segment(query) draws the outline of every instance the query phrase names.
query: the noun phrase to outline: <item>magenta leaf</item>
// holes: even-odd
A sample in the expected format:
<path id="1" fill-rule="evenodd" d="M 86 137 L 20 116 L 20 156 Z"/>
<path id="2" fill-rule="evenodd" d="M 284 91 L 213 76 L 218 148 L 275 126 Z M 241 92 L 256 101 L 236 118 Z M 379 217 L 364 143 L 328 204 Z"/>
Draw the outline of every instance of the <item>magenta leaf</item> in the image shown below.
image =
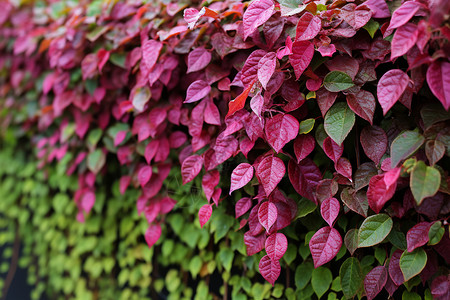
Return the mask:
<path id="1" fill-rule="evenodd" d="M 352 3 L 350 3 L 341 8 L 341 10 L 340 14 L 347 23 L 356 30 L 364 26 L 370 19 L 372 15 L 372 13 L 368 7 L 366 6 L 357 6 Z"/>
<path id="2" fill-rule="evenodd" d="M 350 183 L 352 180 L 352 166 L 350 162 L 347 158 L 341 157 L 340 157 L 335 165 L 335 168 L 337 172 L 338 173 L 349 179 Z"/>
<path id="3" fill-rule="evenodd" d="M 184 160 L 182 164 L 181 171 L 183 184 L 185 184 L 191 181 L 198 175 L 202 168 L 203 160 L 202 156 L 196 155 L 191 155 Z"/>
<path id="4" fill-rule="evenodd" d="M 405 1 L 399 8 L 395 10 L 390 21 L 389 28 L 388 26 L 387 31 L 397 28 L 407 23 L 423 5 L 419 2 L 413 1 Z"/>
<path id="5" fill-rule="evenodd" d="M 257 69 L 258 70 L 259 61 L 265 56 L 267 52 L 263 50 L 259 49 L 250 54 L 247 59 L 241 71 L 241 80 L 244 85 L 245 89 L 246 88 L 252 85 L 258 78 L 257 79 L 258 75 Z"/>
<path id="6" fill-rule="evenodd" d="M 429 67 L 427 71 L 426 76 L 427 82 L 430 88 L 433 93 L 439 100 L 447 111 L 450 107 L 450 63 L 443 61 L 434 61 Z"/>
<path id="7" fill-rule="evenodd" d="M 344 149 L 343 145 L 339 146 L 334 140 L 329 137 L 328 137 L 324 140 L 323 145 L 323 149 L 326 155 L 335 163 L 337 163 L 337 162 L 342 155 L 344 150 Z"/>
<path id="8" fill-rule="evenodd" d="M 373 161 L 378 165 L 381 159 L 385 153 L 387 149 L 388 143 L 388 139 L 386 134 L 382 128 L 377 126 L 371 126 L 369 127 L 365 127 L 361 132 L 360 141 L 365 154 Z"/>
<path id="9" fill-rule="evenodd" d="M 366 276 L 364 280 L 364 286 L 368 300 L 371 300 L 375 298 L 383 288 L 385 285 L 388 278 L 388 274 L 385 266 L 378 266 L 374 268 L 366 275 Z"/>
<path id="10" fill-rule="evenodd" d="M 298 163 L 305 158 L 314 150 L 315 146 L 315 141 L 314 137 L 308 134 L 303 135 L 303 134 L 297 137 L 294 141 L 294 146 L 293 144 L 295 154 L 297 159 L 297 163 Z"/>
<path id="11" fill-rule="evenodd" d="M 203 69 L 208 65 L 211 60 L 211 53 L 203 47 L 198 47 L 200 48 L 196 48 L 191 52 L 189 53 L 188 57 L 188 61 L 187 65 L 188 65 L 187 73 L 195 72 Z"/>
<path id="12" fill-rule="evenodd" d="M 252 204 L 252 199 L 249 197 L 244 197 L 237 201 L 235 207 L 235 217 L 236 219 L 243 215 L 251 208 Z"/>
<path id="13" fill-rule="evenodd" d="M 294 139 L 298 135 L 299 127 L 299 123 L 297 119 L 292 116 L 288 114 L 279 114 L 271 118 L 269 118 L 266 122 L 265 128 L 266 138 L 268 142 L 277 153 L 290 141 Z"/>
<path id="14" fill-rule="evenodd" d="M 142 48 L 142 56 L 147 68 L 149 71 L 154 67 L 156 63 L 163 45 L 162 43 L 156 40 L 151 39 L 144 42 L 141 48 Z"/>
<path id="15" fill-rule="evenodd" d="M 198 101 L 202 99 L 208 95 L 211 90 L 211 89 L 210 85 L 206 82 L 202 80 L 198 80 L 194 82 L 188 87 L 186 94 L 186 99 L 183 103 L 190 103 Z"/>
<path id="16" fill-rule="evenodd" d="M 249 5 L 243 16 L 244 40 L 254 32 L 256 28 L 257 28 L 269 19 L 272 15 L 274 11 L 275 6 L 272 0 L 255 0 Z"/>
<path id="17" fill-rule="evenodd" d="M 247 256 L 251 256 L 259 252 L 264 249 L 265 245 L 266 235 L 264 231 L 263 231 L 259 234 L 255 236 L 251 234 L 250 230 L 249 232 L 244 233 L 244 242 L 246 246 Z"/>
<path id="18" fill-rule="evenodd" d="M 429 234 L 428 233 L 430 228 L 433 223 L 427 222 L 420 222 L 414 226 L 408 231 L 406 236 L 407 244 L 407 252 L 411 252 L 415 249 L 424 245 L 428 242 L 429 238 Z"/>
<path id="19" fill-rule="evenodd" d="M 372 125 L 373 116 L 375 111 L 376 106 L 376 102 L 375 98 L 372 93 L 364 90 L 361 90 L 354 94 L 347 94 L 346 98 L 348 105 L 352 111 L 354 111 L 357 115 L 366 120 Z"/>
<path id="20" fill-rule="evenodd" d="M 231 179 L 230 190 L 229 194 L 231 195 L 231 193 L 235 190 L 239 189 L 246 185 L 253 177 L 254 171 L 253 167 L 250 164 L 246 163 L 241 163 L 234 169 L 231 175 Z"/>
<path id="21" fill-rule="evenodd" d="M 314 263 L 314 267 L 316 268 L 332 260 L 336 256 L 340 249 L 342 245 L 342 239 L 339 232 L 335 229 L 328 226 L 320 229 L 314 234 L 309 243 L 310 250 Z"/>
<path id="22" fill-rule="evenodd" d="M 399 265 L 400 258 L 403 252 L 402 250 L 396 250 L 392 255 L 390 260 L 389 262 L 389 266 L 388 271 L 389 269 L 389 275 L 395 285 L 400 286 L 404 281 L 404 277 L 402 272 L 400 268 L 400 263 Z"/>
<path id="23" fill-rule="evenodd" d="M 277 279 L 279 276 L 281 271 L 281 267 L 279 261 L 280 260 L 275 260 L 271 259 L 268 255 L 264 255 L 266 256 L 262 257 L 259 263 L 259 269 L 261 274 L 264 278 L 266 280 L 271 284 L 274 285 L 274 283 Z"/>
<path id="24" fill-rule="evenodd" d="M 264 104 L 264 100 L 263 96 L 259 93 L 253 97 L 252 98 L 250 102 L 250 107 L 255 114 L 260 118 L 261 118 L 261 115 Z"/>
<path id="25" fill-rule="evenodd" d="M 322 26 L 320 17 L 315 16 L 308 12 L 307 12 L 301 16 L 297 24 L 295 41 L 304 41 L 313 39 L 319 32 Z"/>
<path id="26" fill-rule="evenodd" d="M 295 190 L 302 196 L 316 203 L 317 201 L 315 194 L 317 185 L 322 178 L 322 175 L 319 169 L 315 164 L 310 158 L 305 158 L 297 164 L 294 160 L 290 159 L 288 166 L 288 172 L 289 178 Z"/>
<path id="27" fill-rule="evenodd" d="M 144 166 L 140 168 L 138 174 L 138 180 L 141 186 L 144 186 L 150 179 L 152 175 L 152 170 L 151 166 Z"/>
<path id="28" fill-rule="evenodd" d="M 212 205 L 210 204 L 204 204 L 199 210 L 198 215 L 201 228 L 207 223 L 210 218 L 212 214 Z"/>
<path id="29" fill-rule="evenodd" d="M 384 116 L 389 110 L 399 99 L 408 86 L 409 80 L 408 75 L 401 70 L 397 69 L 393 69 L 385 73 L 379 80 L 377 88 L 377 92 L 378 100 L 383 110 Z"/>
<path id="30" fill-rule="evenodd" d="M 276 205 L 271 202 L 267 201 L 263 203 L 259 206 L 258 213 L 258 218 L 259 222 L 266 230 L 268 232 L 277 219 L 278 213 Z"/>
<path id="31" fill-rule="evenodd" d="M 412 23 L 407 23 L 397 29 L 393 37 L 391 45 L 391 60 L 401 56 L 407 53 L 409 49 L 414 46 L 417 40 L 418 36 L 418 26 Z"/>
<path id="32" fill-rule="evenodd" d="M 401 168 L 396 168 L 391 170 L 384 174 L 377 175 L 372 177 L 369 183 L 369 187 L 367 192 L 367 196 L 370 208 L 378 214 L 386 202 L 392 198 L 395 192 L 397 185 L 397 180 L 400 174 Z"/>
<path id="33" fill-rule="evenodd" d="M 81 206 L 84 212 L 89 213 L 94 205 L 96 197 L 95 198 L 95 193 L 91 191 L 86 191 L 83 195 L 82 199 L 81 200 Z"/>
<path id="34" fill-rule="evenodd" d="M 265 247 L 267 254 L 270 258 L 274 260 L 278 260 L 282 258 L 287 249 L 288 243 L 287 239 L 285 235 L 281 233 L 273 233 L 275 234 L 271 234 L 266 240 L 265 243 Z"/>
<path id="35" fill-rule="evenodd" d="M 449 276 L 441 275 L 443 276 L 439 276 L 434 279 L 431 285 L 431 292 L 433 296 L 433 299 L 443 300 L 448 299 L 450 298 L 450 280 Z"/>
<path id="36" fill-rule="evenodd" d="M 258 65 L 258 70 L 257 72 L 258 78 L 262 85 L 264 89 L 267 89 L 267 85 L 275 70 L 277 64 L 276 53 L 274 52 L 269 52 L 259 60 Z"/>
<path id="37" fill-rule="evenodd" d="M 275 188 L 284 176 L 286 170 L 283 162 L 280 158 L 272 156 L 267 156 L 260 162 L 256 170 L 256 174 L 265 191 L 266 195 L 270 195 Z"/>
<path id="38" fill-rule="evenodd" d="M 145 234 L 145 239 L 150 249 L 156 242 L 157 242 L 161 235 L 161 228 L 159 224 L 153 224 L 149 226 Z"/>
<path id="39" fill-rule="evenodd" d="M 119 185 L 119 190 L 122 195 L 124 194 L 126 190 L 129 185 L 131 180 L 131 176 L 125 175 L 120 178 Z"/>
<path id="40" fill-rule="evenodd" d="M 385 0 L 367 0 L 367 1 L 363 3 L 370 8 L 373 12 L 372 18 L 387 18 L 391 16 L 389 8 Z"/>
<path id="41" fill-rule="evenodd" d="M 220 175 L 218 171 L 216 170 L 212 170 L 204 175 L 202 179 L 202 188 L 205 194 L 207 201 L 209 202 L 214 193 L 215 186 L 216 187 L 219 183 L 220 179 Z"/>
<path id="42" fill-rule="evenodd" d="M 333 227 L 333 224 L 337 217 L 339 213 L 340 207 L 339 201 L 335 198 L 329 198 L 325 200 L 324 200 L 321 205 L 321 214 L 323 219 L 327 222 L 330 227 Z"/>
<path id="43" fill-rule="evenodd" d="M 298 80 L 310 63 L 313 57 L 314 53 L 314 43 L 307 41 L 294 41 L 292 48 L 292 53 L 289 57 L 290 62 L 294 70 L 295 75 L 297 80 Z"/>

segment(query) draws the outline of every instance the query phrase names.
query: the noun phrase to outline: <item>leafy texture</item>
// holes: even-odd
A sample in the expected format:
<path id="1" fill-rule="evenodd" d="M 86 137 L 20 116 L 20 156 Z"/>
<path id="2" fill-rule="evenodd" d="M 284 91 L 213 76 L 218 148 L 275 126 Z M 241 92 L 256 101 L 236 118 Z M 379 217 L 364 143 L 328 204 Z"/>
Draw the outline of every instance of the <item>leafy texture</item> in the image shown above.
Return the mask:
<path id="1" fill-rule="evenodd" d="M 392 167 L 396 167 L 399 162 L 407 158 L 415 152 L 421 147 L 425 140 L 423 136 L 419 133 L 415 131 L 406 131 L 396 137 L 392 143 L 390 151 L 391 155 L 391 163 Z"/>
<path id="2" fill-rule="evenodd" d="M 385 285 L 387 281 L 388 277 L 388 273 L 385 266 L 378 266 L 374 268 L 365 276 L 364 282 L 364 286 L 367 297 L 369 300 L 373 299 L 378 295 Z"/>
<path id="3" fill-rule="evenodd" d="M 202 227 L 207 223 L 210 218 L 212 214 L 212 207 L 210 204 L 206 204 L 202 206 L 199 211 L 198 214 L 200 225 Z"/>
<path id="4" fill-rule="evenodd" d="M 340 146 L 343 142 L 353 127 L 355 122 L 355 115 L 353 111 L 343 102 L 339 102 L 332 106 L 325 116 L 324 125 L 325 130 L 328 135 Z"/>
<path id="5" fill-rule="evenodd" d="M 252 166 L 250 164 L 246 163 L 241 163 L 234 169 L 231 175 L 230 195 L 234 190 L 235 190 L 239 189 L 246 185 L 253 178 L 254 170 Z"/>
<path id="6" fill-rule="evenodd" d="M 335 198 L 331 198 L 324 200 L 321 205 L 321 214 L 323 218 L 328 224 L 331 227 L 333 227 L 333 224 L 339 213 L 340 205 L 339 206 L 339 201 Z"/>
<path id="7" fill-rule="evenodd" d="M 439 188 L 441 180 L 441 176 L 438 170 L 433 167 L 428 166 L 427 167 L 423 161 L 418 161 L 412 171 L 410 179 L 411 190 L 415 200 L 418 205 L 422 203 L 425 198 L 435 195 Z"/>
<path id="8" fill-rule="evenodd" d="M 314 44 L 308 41 L 294 41 L 292 48 L 292 54 L 289 56 L 289 60 L 294 70 L 295 75 L 297 80 L 298 80 L 310 63 L 313 57 L 314 53 Z"/>
<path id="9" fill-rule="evenodd" d="M 274 4 L 272 0 L 254 0 L 249 6 L 245 12 L 243 16 L 244 35 L 244 39 L 251 35 L 255 30 L 257 28 L 265 22 L 270 18 L 274 10 Z"/>
<path id="10" fill-rule="evenodd" d="M 266 229 L 267 233 L 272 226 L 273 226 L 277 219 L 278 215 L 278 211 L 276 206 L 274 203 L 266 201 L 267 202 L 262 203 L 258 210 L 258 217 L 260 224 Z"/>
<path id="11" fill-rule="evenodd" d="M 311 283 L 312 287 L 318 298 L 320 298 L 329 288 L 332 282 L 332 275 L 331 271 L 327 268 L 323 267 L 315 268 L 312 272 Z"/>
<path id="12" fill-rule="evenodd" d="M 324 79 L 323 84 L 326 89 L 331 92 L 338 92 L 343 91 L 352 87 L 354 84 L 351 77 L 345 73 L 344 72 L 336 71 L 332 71 L 326 75 Z"/>
<path id="13" fill-rule="evenodd" d="M 297 24 L 296 29 L 296 34 L 295 41 L 304 41 L 309 40 L 315 37 L 319 32 L 321 28 L 321 20 L 317 16 L 313 16 L 311 13 L 307 12 L 301 16 Z"/>
<path id="14" fill-rule="evenodd" d="M 346 234 L 344 238 L 344 243 L 347 249 L 350 253 L 352 256 L 358 247 L 358 230 L 356 229 L 350 229 Z"/>
<path id="15" fill-rule="evenodd" d="M 366 218 L 359 229 L 358 236 L 358 247 L 370 247 L 380 243 L 387 237 L 391 230 L 393 224 L 392 220 L 388 215 L 384 214 L 378 214 Z"/>
<path id="16" fill-rule="evenodd" d="M 424 245 L 428 242 L 429 239 L 429 235 L 428 235 L 430 227 L 431 227 L 432 223 L 426 222 L 420 222 L 414 226 L 408 231 L 406 236 L 407 244 L 407 252 L 411 252 L 415 249 Z"/>
<path id="17" fill-rule="evenodd" d="M 388 139 L 386 134 L 383 129 L 377 126 L 370 127 L 366 127 L 361 131 L 361 135 L 360 139 L 364 152 L 371 160 L 375 162 L 375 164 L 379 164 L 382 157 L 385 153 L 387 149 L 388 143 Z"/>
<path id="18" fill-rule="evenodd" d="M 339 273 L 340 282 L 343 293 L 346 298 L 351 298 L 355 296 L 362 287 L 364 277 L 359 260 L 353 257 L 347 258 L 341 266 Z"/>
<path id="19" fill-rule="evenodd" d="M 314 263 L 314 267 L 316 268 L 332 260 L 336 255 L 339 251 L 342 245 L 342 239 L 338 231 L 335 229 L 327 226 L 320 229 L 314 234 L 309 243 L 309 246 Z"/>
<path id="20" fill-rule="evenodd" d="M 280 151 L 288 142 L 292 140 L 298 135 L 299 127 L 299 122 L 292 116 L 288 114 L 279 114 L 274 117 L 267 120 L 266 122 L 265 129 L 267 140 L 276 152 L 280 152 Z"/>
<path id="21" fill-rule="evenodd" d="M 261 274 L 267 281 L 273 285 L 279 276 L 281 271 L 279 260 L 274 260 L 272 259 L 267 255 L 260 260 L 259 265 L 259 269 Z"/>
<path id="22" fill-rule="evenodd" d="M 450 107 L 450 62 L 440 61 L 434 61 L 430 66 L 427 71 L 426 76 L 427 81 L 430 88 L 433 93 L 440 101 L 446 110 L 448 111 Z"/>
<path id="23" fill-rule="evenodd" d="M 261 161 L 258 166 L 256 170 L 256 174 L 264 189 L 267 195 L 271 194 L 271 193 L 282 179 L 284 175 L 286 170 L 283 161 L 277 157 L 273 156 L 268 156 Z"/>
<path id="24" fill-rule="evenodd" d="M 274 260 L 278 260 L 282 258 L 285 253 L 287 249 L 288 243 L 287 239 L 285 235 L 281 233 L 274 233 L 267 238 L 265 243 L 265 247 L 267 254 L 270 258 Z"/>
<path id="25" fill-rule="evenodd" d="M 400 269 L 403 274 L 405 281 L 407 281 L 417 275 L 422 271 L 426 264 L 427 260 L 427 255 L 425 251 L 421 248 L 417 248 L 412 252 L 405 251 L 401 256 L 399 261 Z"/>
<path id="26" fill-rule="evenodd" d="M 394 104 L 398 101 L 408 85 L 409 79 L 408 75 L 399 69 L 395 69 L 387 72 L 381 77 L 377 86 L 377 94 L 378 100 L 383 110 L 383 113 L 386 114 Z"/>

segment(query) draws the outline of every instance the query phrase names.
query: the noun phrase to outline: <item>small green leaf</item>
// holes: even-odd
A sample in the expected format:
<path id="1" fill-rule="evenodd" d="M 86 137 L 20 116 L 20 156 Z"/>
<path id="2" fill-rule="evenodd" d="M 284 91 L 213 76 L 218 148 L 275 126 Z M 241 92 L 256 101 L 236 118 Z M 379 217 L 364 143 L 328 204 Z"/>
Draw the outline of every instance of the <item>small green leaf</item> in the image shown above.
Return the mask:
<path id="1" fill-rule="evenodd" d="M 193 278 L 196 278 L 200 271 L 203 263 L 202 262 L 202 258 L 201 260 L 200 256 L 196 256 L 192 258 L 189 263 L 189 270 L 191 273 Z"/>
<path id="2" fill-rule="evenodd" d="M 91 171 L 95 174 L 96 174 L 101 170 L 105 163 L 106 159 L 105 155 L 101 149 L 98 149 L 93 152 L 89 153 L 87 157 L 87 165 L 90 171 Z"/>
<path id="3" fill-rule="evenodd" d="M 406 250 L 407 246 L 406 238 L 404 234 L 401 232 L 396 230 L 392 230 L 387 237 L 389 241 L 390 242 L 396 247 L 402 250 Z"/>
<path id="4" fill-rule="evenodd" d="M 348 106 L 345 102 L 340 102 L 333 105 L 329 110 L 325 116 L 324 123 L 324 127 L 327 134 L 340 146 L 344 140 L 353 127 L 355 122 L 355 114 Z"/>
<path id="5" fill-rule="evenodd" d="M 297 214 L 295 218 L 295 219 L 302 218 L 308 215 L 316 209 L 317 205 L 313 202 L 305 198 L 301 198 L 298 202 L 297 208 L 298 206 Z"/>
<path id="6" fill-rule="evenodd" d="M 358 247 L 358 229 L 350 229 L 346 234 L 344 238 L 344 243 L 347 249 L 350 253 L 352 255 Z"/>
<path id="7" fill-rule="evenodd" d="M 326 75 L 324 79 L 323 84 L 326 89 L 331 92 L 338 92 L 343 91 L 354 86 L 354 84 L 351 77 L 347 74 L 343 72 L 339 71 L 332 71 Z"/>
<path id="8" fill-rule="evenodd" d="M 411 173 L 410 180 L 410 185 L 412 193 L 416 201 L 417 205 L 420 205 L 425 198 L 433 196 L 438 190 L 440 185 L 441 177 L 439 171 L 433 167 L 428 166 L 422 161 L 418 161 L 415 166 Z"/>
<path id="9" fill-rule="evenodd" d="M 295 280 L 296 288 L 300 290 L 304 289 L 311 279 L 312 273 L 314 269 L 313 263 L 311 262 L 304 262 L 298 266 L 295 272 Z"/>
<path id="10" fill-rule="evenodd" d="M 384 214 L 378 214 L 369 217 L 365 219 L 360 228 L 358 234 L 358 247 L 370 247 L 380 243 L 387 237 L 391 230 L 393 225 L 393 221 L 388 215 Z"/>
<path id="11" fill-rule="evenodd" d="M 314 118 L 311 118 L 304 120 L 300 122 L 299 129 L 299 134 L 306 134 L 308 133 L 314 128 L 315 120 Z"/>
<path id="12" fill-rule="evenodd" d="M 234 253 L 230 248 L 224 248 L 220 250 L 219 255 L 218 257 L 224 268 L 229 272 L 231 271 L 232 263 L 233 263 Z"/>
<path id="13" fill-rule="evenodd" d="M 422 299 L 419 294 L 418 294 L 414 292 L 410 292 L 406 290 L 405 290 L 402 295 L 402 300 L 420 300 Z"/>
<path id="14" fill-rule="evenodd" d="M 400 268 L 403 274 L 406 282 L 412 278 L 417 275 L 422 271 L 426 264 L 427 260 L 427 255 L 425 251 L 421 248 L 416 248 L 413 252 L 404 251 L 400 258 L 399 265 L 400 263 Z"/>
<path id="15" fill-rule="evenodd" d="M 324 267 L 319 267 L 315 269 L 314 269 L 312 273 L 312 277 L 311 281 L 312 287 L 318 298 L 325 294 L 325 293 L 329 288 L 332 281 L 332 274 L 330 270 L 328 268 Z"/>
<path id="16" fill-rule="evenodd" d="M 306 96 L 306 100 L 313 99 L 317 98 L 316 97 L 316 95 L 315 91 L 311 91 L 309 92 L 308 92 Z"/>
<path id="17" fill-rule="evenodd" d="M 437 221 L 430 227 L 428 235 L 429 236 L 429 240 L 428 245 L 434 245 L 438 244 L 441 240 L 445 232 L 445 228 L 442 225 L 441 221 Z"/>
<path id="18" fill-rule="evenodd" d="M 396 167 L 400 161 L 407 158 L 415 152 L 421 147 L 425 140 L 425 138 L 419 133 L 415 131 L 405 131 L 395 138 L 391 145 L 391 166 Z"/>
<path id="19" fill-rule="evenodd" d="M 370 36 L 373 38 L 375 34 L 379 27 L 379 23 L 376 21 L 372 19 L 371 18 L 367 24 L 362 27 L 370 34 Z"/>
<path id="20" fill-rule="evenodd" d="M 359 262 L 357 258 L 350 257 L 342 264 L 339 273 L 340 281 L 342 290 L 346 298 L 351 298 L 355 296 L 362 287 L 363 285 L 364 276 Z"/>

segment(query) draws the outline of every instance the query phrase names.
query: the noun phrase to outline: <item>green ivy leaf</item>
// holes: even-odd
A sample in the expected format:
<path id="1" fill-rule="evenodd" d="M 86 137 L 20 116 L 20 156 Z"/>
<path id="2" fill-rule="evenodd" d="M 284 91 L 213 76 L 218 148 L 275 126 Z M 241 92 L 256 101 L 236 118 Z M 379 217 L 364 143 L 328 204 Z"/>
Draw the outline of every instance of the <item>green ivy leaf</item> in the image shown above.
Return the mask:
<path id="1" fill-rule="evenodd" d="M 411 173 L 410 180 L 410 185 L 412 193 L 416 201 L 417 205 L 420 205 L 425 198 L 433 196 L 438 190 L 440 185 L 441 177 L 439 171 L 433 167 L 428 166 L 422 161 L 418 161 L 415 166 Z"/>
<path id="2" fill-rule="evenodd" d="M 340 102 L 333 105 L 329 110 L 325 116 L 324 123 L 324 127 L 327 134 L 340 146 L 344 140 L 353 127 L 355 122 L 355 115 L 353 111 L 349 108 L 347 104 L 343 102 Z"/>
<path id="3" fill-rule="evenodd" d="M 224 268 L 229 272 L 231 271 L 232 264 L 234 256 L 234 252 L 229 248 L 224 248 L 220 250 L 219 255 L 218 257 Z"/>
<path id="4" fill-rule="evenodd" d="M 360 264 L 358 260 L 354 257 L 350 257 L 342 264 L 339 273 L 340 281 L 342 290 L 346 298 L 353 298 L 362 287 L 364 278 Z"/>
<path id="5" fill-rule="evenodd" d="M 351 77 L 347 74 L 343 72 L 339 71 L 332 71 L 326 75 L 324 79 L 323 84 L 326 89 L 331 92 L 338 92 L 343 91 L 350 88 L 354 86 L 354 84 Z"/>
<path id="6" fill-rule="evenodd" d="M 427 260 L 427 255 L 425 251 L 421 248 L 417 248 L 411 252 L 404 251 L 400 258 L 400 268 L 403 274 L 406 282 L 412 278 L 417 275 L 422 271 L 426 264 Z"/>
<path id="7" fill-rule="evenodd" d="M 415 152 L 421 147 L 425 140 L 425 138 L 419 133 L 415 131 L 405 131 L 395 138 L 391 145 L 391 166 L 396 167 L 400 161 L 407 158 Z"/>
<path id="8" fill-rule="evenodd" d="M 369 217 L 365 219 L 360 228 L 358 234 L 358 247 L 370 247 L 380 243 L 387 237 L 391 230 L 393 225 L 393 221 L 388 215 L 384 214 L 378 214 Z"/>
<path id="9" fill-rule="evenodd" d="M 332 274 L 330 270 L 328 268 L 324 267 L 319 267 L 315 269 L 314 269 L 312 273 L 311 283 L 314 291 L 318 297 L 319 299 L 328 290 L 332 281 Z"/>

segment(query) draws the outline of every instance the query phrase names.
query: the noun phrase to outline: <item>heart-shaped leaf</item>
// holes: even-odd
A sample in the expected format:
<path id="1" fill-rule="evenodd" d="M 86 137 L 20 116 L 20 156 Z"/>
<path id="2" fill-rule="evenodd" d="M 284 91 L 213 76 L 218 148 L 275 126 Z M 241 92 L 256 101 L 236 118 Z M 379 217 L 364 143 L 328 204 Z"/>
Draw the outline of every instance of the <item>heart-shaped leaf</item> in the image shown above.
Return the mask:
<path id="1" fill-rule="evenodd" d="M 278 152 L 290 141 L 294 139 L 298 135 L 299 127 L 299 123 L 297 119 L 292 116 L 288 114 L 279 114 L 266 120 L 265 130 L 268 143 L 272 146 L 275 151 Z"/>
<path id="2" fill-rule="evenodd" d="M 207 223 L 210 218 L 212 214 L 212 205 L 210 204 L 204 204 L 199 210 L 198 215 L 201 228 Z"/>
<path id="3" fill-rule="evenodd" d="M 260 162 L 256 170 L 256 174 L 266 193 L 266 195 L 270 195 L 275 188 L 284 176 L 286 170 L 283 162 L 280 158 L 272 156 L 267 156 Z"/>
<path id="4" fill-rule="evenodd" d="M 147 243 L 150 249 L 156 242 L 157 242 L 161 235 L 161 228 L 159 224 L 153 224 L 149 226 L 144 236 Z"/>
<path id="5" fill-rule="evenodd" d="M 281 233 L 274 233 L 269 236 L 266 240 L 265 244 L 265 248 L 268 256 L 273 260 L 278 260 L 282 258 L 287 249 L 288 243 L 287 239 L 285 235 Z"/>
<path id="6" fill-rule="evenodd" d="M 298 80 L 310 63 L 313 57 L 314 53 L 314 44 L 308 41 L 294 41 L 292 48 L 292 54 L 289 56 L 289 60 L 294 70 L 295 75 L 297 80 Z"/>
<path id="7" fill-rule="evenodd" d="M 254 32 L 256 28 L 265 23 L 272 15 L 274 11 L 275 6 L 272 0 L 256 0 L 251 2 L 244 14 L 243 17 L 244 36 L 244 40 Z"/>
<path id="8" fill-rule="evenodd" d="M 254 172 L 253 168 L 250 164 L 246 163 L 240 163 L 233 171 L 231 177 L 230 191 L 229 194 L 230 194 L 235 190 L 239 189 L 246 185 L 253 177 Z"/>
<path id="9" fill-rule="evenodd" d="M 275 260 L 271 259 L 268 255 L 264 255 L 261 259 L 259 263 L 259 269 L 261 274 L 270 284 L 274 285 L 275 281 L 277 280 L 279 276 L 281 271 L 281 267 L 279 261 L 280 260 Z"/>
<path id="10" fill-rule="evenodd" d="M 197 80 L 192 83 L 188 88 L 186 94 L 186 99 L 183 103 L 192 103 L 200 100 L 207 96 L 211 90 L 211 89 L 210 85 L 206 82 L 202 80 Z"/>
<path id="11" fill-rule="evenodd" d="M 360 141 L 365 154 L 373 161 L 378 164 L 385 153 L 387 149 L 388 143 L 388 139 L 386 134 L 382 128 L 377 126 L 372 126 L 366 127 L 361 131 Z"/>
<path id="12" fill-rule="evenodd" d="M 328 226 L 320 229 L 314 234 L 309 243 L 309 247 L 313 258 L 314 263 L 314 267 L 316 268 L 332 260 L 336 255 L 339 251 L 342 245 L 342 239 L 339 232 L 335 229 Z"/>
<path id="13" fill-rule="evenodd" d="M 330 108 L 325 116 L 324 123 L 324 127 L 326 132 L 338 145 L 342 145 L 343 142 L 353 127 L 355 122 L 355 115 L 353 111 L 343 102 L 339 102 L 334 105 Z"/>
<path id="14" fill-rule="evenodd" d="M 269 230 L 277 220 L 278 212 L 276 205 L 271 202 L 267 201 L 263 203 L 259 206 L 258 213 L 258 218 L 261 225 L 265 228 L 268 233 L 270 231 Z"/>
<path id="15" fill-rule="evenodd" d="M 380 79 L 377 86 L 377 94 L 378 100 L 383 110 L 383 114 L 385 115 L 395 103 L 399 100 L 401 96 L 407 88 L 409 82 L 409 78 L 407 74 L 401 70 L 397 69 L 393 69 L 385 73 Z"/>
<path id="16" fill-rule="evenodd" d="M 420 222 L 414 226 L 408 231 L 406 236 L 407 244 L 407 252 L 411 252 L 415 249 L 424 245 L 429 241 L 429 230 L 433 223 L 427 222 Z"/>
<path id="17" fill-rule="evenodd" d="M 321 214 L 323 219 L 327 222 L 330 227 L 333 227 L 333 224 L 337 217 L 339 213 L 340 207 L 339 201 L 335 198 L 331 198 L 324 200 L 321 205 Z"/>
<path id="18" fill-rule="evenodd" d="M 343 72 L 339 71 L 332 71 L 326 75 L 323 81 L 323 84 L 326 89 L 331 92 L 338 92 L 346 90 L 354 86 L 354 84 L 351 77 L 347 74 Z"/>

